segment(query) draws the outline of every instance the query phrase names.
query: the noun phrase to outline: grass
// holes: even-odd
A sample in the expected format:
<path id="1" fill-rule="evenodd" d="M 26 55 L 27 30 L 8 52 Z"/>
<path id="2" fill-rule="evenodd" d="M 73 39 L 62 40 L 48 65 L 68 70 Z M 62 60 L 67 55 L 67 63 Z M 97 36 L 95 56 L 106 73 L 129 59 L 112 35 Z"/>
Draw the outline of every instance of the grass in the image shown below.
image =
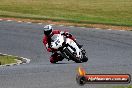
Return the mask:
<path id="1" fill-rule="evenodd" d="M 39 19 L 43 19 L 41 20 L 47 19 L 55 21 L 60 21 L 60 20 L 78 23 L 90 23 L 95 24 L 97 23 L 102 24 L 106 24 L 124 26 L 132 26 L 132 1 L 130 0 L 1 0 L 0 3 L 0 16 L 3 17 L 13 17 L 22 18 Z"/>
<path id="2" fill-rule="evenodd" d="M 17 63 L 18 62 L 14 59 L 18 59 L 16 57 L 10 56 L 0 56 L 0 65 L 9 64 L 13 63 Z"/>
<path id="3" fill-rule="evenodd" d="M 132 88 L 132 86 L 115 86 L 112 88 Z"/>

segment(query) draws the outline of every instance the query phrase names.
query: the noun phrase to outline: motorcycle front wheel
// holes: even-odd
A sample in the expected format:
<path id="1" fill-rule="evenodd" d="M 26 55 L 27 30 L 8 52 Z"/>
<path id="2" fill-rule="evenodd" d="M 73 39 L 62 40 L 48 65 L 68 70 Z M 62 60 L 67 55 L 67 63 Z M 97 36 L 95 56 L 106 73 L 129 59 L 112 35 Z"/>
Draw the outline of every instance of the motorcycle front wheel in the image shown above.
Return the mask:
<path id="1" fill-rule="evenodd" d="M 71 58 L 68 58 L 76 62 L 77 63 L 81 63 L 82 62 L 80 58 L 78 58 L 69 51 L 69 49 L 65 48 L 66 49 L 62 52 L 64 52 Z"/>
<path id="2" fill-rule="evenodd" d="M 88 61 L 88 57 L 85 55 L 84 54 L 82 61 L 83 62 L 87 62 Z"/>

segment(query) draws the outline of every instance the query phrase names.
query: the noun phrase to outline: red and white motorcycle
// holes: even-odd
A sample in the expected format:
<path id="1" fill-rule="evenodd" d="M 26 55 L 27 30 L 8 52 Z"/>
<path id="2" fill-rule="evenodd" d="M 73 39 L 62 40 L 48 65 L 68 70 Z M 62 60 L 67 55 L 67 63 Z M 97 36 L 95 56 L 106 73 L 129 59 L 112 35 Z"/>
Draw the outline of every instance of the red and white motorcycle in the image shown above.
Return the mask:
<path id="1" fill-rule="evenodd" d="M 68 61 L 71 60 L 75 61 L 77 63 L 87 62 L 88 60 L 88 56 L 87 58 L 85 50 L 81 48 L 82 49 L 79 48 L 75 42 L 71 39 L 64 36 L 60 34 L 54 34 L 51 38 L 51 48 L 56 49 L 59 54 L 64 58 L 68 59 Z"/>

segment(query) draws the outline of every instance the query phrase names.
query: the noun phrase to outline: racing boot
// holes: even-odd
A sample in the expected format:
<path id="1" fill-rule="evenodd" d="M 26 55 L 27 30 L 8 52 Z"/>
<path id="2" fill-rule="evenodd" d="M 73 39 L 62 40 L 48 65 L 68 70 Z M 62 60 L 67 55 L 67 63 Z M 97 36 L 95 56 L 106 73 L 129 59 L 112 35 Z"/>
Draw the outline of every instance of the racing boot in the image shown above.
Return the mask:
<path id="1" fill-rule="evenodd" d="M 59 53 L 54 52 L 53 53 L 50 58 L 50 62 L 53 63 L 55 63 L 59 61 L 58 54 Z"/>
<path id="2" fill-rule="evenodd" d="M 59 53 L 57 57 L 58 59 L 58 61 L 62 61 L 64 59 Z"/>
<path id="3" fill-rule="evenodd" d="M 50 63 L 54 63 L 53 64 L 57 62 L 58 61 L 54 60 L 54 57 L 50 57 Z"/>

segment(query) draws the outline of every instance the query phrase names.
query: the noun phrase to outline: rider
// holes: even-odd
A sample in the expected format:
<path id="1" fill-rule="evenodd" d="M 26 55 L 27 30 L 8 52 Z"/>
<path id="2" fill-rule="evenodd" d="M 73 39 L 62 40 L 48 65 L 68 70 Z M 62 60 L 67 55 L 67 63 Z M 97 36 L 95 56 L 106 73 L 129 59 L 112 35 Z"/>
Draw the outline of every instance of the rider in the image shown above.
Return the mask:
<path id="1" fill-rule="evenodd" d="M 71 39 L 75 42 L 76 42 L 76 43 L 80 49 L 82 46 L 83 45 L 79 45 L 76 41 L 76 40 L 69 32 L 57 30 L 53 30 L 52 26 L 50 25 L 46 25 L 44 28 L 44 34 L 45 36 L 43 38 L 43 42 L 46 47 L 46 48 L 48 52 L 52 52 L 52 54 L 50 58 L 50 62 L 53 63 L 57 63 L 55 62 L 62 61 L 63 60 L 63 56 L 62 58 L 61 55 L 56 52 L 56 50 L 50 47 L 51 43 L 51 37 L 55 34 L 61 34 Z"/>

